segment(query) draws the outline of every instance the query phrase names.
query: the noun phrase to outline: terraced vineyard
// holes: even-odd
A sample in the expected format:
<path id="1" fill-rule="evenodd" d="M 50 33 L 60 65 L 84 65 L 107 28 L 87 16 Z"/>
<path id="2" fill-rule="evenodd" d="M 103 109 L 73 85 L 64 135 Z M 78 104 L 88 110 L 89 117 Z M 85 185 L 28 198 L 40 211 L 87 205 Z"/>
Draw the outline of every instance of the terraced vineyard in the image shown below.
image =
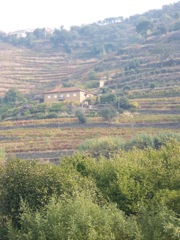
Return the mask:
<path id="1" fill-rule="evenodd" d="M 45 159 L 58 159 L 62 155 L 71 153 L 77 149 L 79 145 L 87 139 L 92 139 L 109 136 L 118 137 L 128 140 L 139 134 L 143 133 L 156 135 L 159 133 L 180 133 L 180 119 L 179 115 L 145 115 L 140 115 L 136 113 L 130 116 L 124 115 L 120 116 L 114 123 L 104 123 L 98 118 L 89 119 L 88 123 L 84 125 L 79 124 L 76 119 L 63 119 L 41 120 L 18 121 L 1 123 L 0 130 L 0 148 L 4 149 L 9 156 L 16 156 L 22 158 L 29 159 L 33 158 L 38 159 L 40 158 Z"/>
<path id="2" fill-rule="evenodd" d="M 50 51 L 42 53 L 33 51 L 28 49 L 23 49 L 17 48 L 5 43 L 0 42 L 0 73 L 1 71 L 0 80 L 0 95 L 3 95 L 9 88 L 14 87 L 18 88 L 21 92 L 26 93 L 42 93 L 44 90 L 49 89 L 57 85 L 61 84 L 63 79 L 71 78 L 75 79 L 82 74 L 88 72 L 97 61 L 98 60 L 92 59 L 85 61 L 79 60 L 75 60 L 60 51 L 58 52 L 54 51 Z"/>
<path id="3" fill-rule="evenodd" d="M 46 43 L 44 43 L 44 51 L 38 51 L 25 48 L 18 48 L 6 43 L 0 42 L 0 69 L 1 73 L 0 78 L 1 83 L 0 90 L 0 95 L 2 95 L 11 87 L 15 87 L 25 93 L 36 92 L 41 93 L 45 90 L 53 88 L 54 86 L 61 85 L 63 81 L 71 81 L 76 85 L 86 85 L 87 82 L 93 82 L 89 78 L 89 74 L 93 73 L 96 79 L 107 78 L 106 85 L 108 87 L 115 88 L 120 92 L 125 86 L 129 85 L 133 89 L 148 89 L 152 82 L 159 90 L 159 94 L 166 91 L 171 92 L 175 91 L 175 95 L 179 95 L 180 85 L 180 50 L 178 41 L 174 41 L 173 44 L 168 42 L 174 35 L 180 33 L 176 31 L 175 33 L 170 33 L 166 36 L 162 37 L 160 43 L 136 44 L 122 49 L 117 53 L 106 54 L 100 58 L 90 58 L 82 59 L 75 57 L 78 53 L 66 54 L 61 48 L 57 50 L 52 48 L 46 51 Z"/>
<path id="4" fill-rule="evenodd" d="M 179 43 L 174 42 L 173 46 L 173 50 L 166 55 L 166 49 L 172 47 L 172 44 L 166 43 L 157 44 L 135 45 L 128 48 L 123 49 L 122 52 L 112 58 L 106 59 L 104 62 L 104 68 L 109 69 L 111 76 L 111 81 L 107 82 L 107 86 L 113 86 L 117 88 L 122 88 L 127 85 L 130 85 L 132 89 L 145 89 L 149 87 L 151 83 L 155 83 L 156 87 L 161 87 L 163 91 L 169 89 L 171 85 L 171 87 L 176 87 L 179 92 L 180 86 L 180 52 Z M 162 47 L 165 55 L 162 60 L 162 53 L 158 52 L 160 47 Z"/>

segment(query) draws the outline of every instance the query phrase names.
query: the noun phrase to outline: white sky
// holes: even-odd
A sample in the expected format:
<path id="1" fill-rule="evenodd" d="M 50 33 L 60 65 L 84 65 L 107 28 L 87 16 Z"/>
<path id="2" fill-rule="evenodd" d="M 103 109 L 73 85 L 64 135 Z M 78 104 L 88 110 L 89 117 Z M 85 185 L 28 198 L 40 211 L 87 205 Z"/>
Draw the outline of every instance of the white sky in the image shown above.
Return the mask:
<path id="1" fill-rule="evenodd" d="M 53 28 L 58 28 L 62 25 L 66 27 L 75 25 L 79 25 L 92 23 L 110 17 L 117 17 L 119 16 L 128 17 L 135 14 L 140 14 L 147 11 L 151 9 L 160 9 L 164 5 L 174 3 L 179 1 L 177 0 L 61 0 L 0 0 L 0 30 L 7 32 L 31 28 L 33 29 L 38 28 L 48 27 Z"/>

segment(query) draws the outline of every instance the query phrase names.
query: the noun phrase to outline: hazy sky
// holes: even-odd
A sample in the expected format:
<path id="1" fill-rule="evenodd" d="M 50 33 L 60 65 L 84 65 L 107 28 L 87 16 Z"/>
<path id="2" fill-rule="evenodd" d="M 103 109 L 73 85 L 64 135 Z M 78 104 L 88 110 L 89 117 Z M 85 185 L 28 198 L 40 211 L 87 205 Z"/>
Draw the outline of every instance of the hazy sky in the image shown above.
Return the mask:
<path id="1" fill-rule="evenodd" d="M 0 30 L 8 32 L 18 30 L 29 28 L 35 29 L 39 27 L 44 28 L 42 27 L 58 28 L 62 25 L 66 26 L 79 25 L 86 24 L 96 22 L 105 18 L 122 16 L 127 17 L 135 14 L 139 14 L 151 9 L 160 9 L 164 5 L 174 3 L 179 1 L 177 0 L 62 0 L 64 1 L 58 0 L 0 0 Z"/>

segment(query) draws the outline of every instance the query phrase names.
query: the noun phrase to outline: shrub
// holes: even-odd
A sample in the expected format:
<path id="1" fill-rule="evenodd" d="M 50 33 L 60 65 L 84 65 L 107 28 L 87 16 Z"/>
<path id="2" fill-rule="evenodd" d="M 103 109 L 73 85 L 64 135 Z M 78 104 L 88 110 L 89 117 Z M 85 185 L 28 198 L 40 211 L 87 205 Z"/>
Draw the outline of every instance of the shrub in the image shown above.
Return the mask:
<path id="1" fill-rule="evenodd" d="M 34 161 L 10 160 L 5 166 L 0 176 L 0 204 L 1 202 L 0 214 L 10 217 L 15 225 L 19 224 L 19 218 L 21 211 L 20 206 L 21 200 L 25 201 L 31 208 L 32 210 L 36 210 L 44 206 L 48 203 L 50 197 L 55 194 L 59 196 L 68 196 L 72 195 L 77 192 L 81 192 L 84 187 L 89 192 L 91 192 L 90 187 L 94 187 L 90 182 L 90 184 L 84 179 L 82 183 L 82 178 L 78 177 L 77 172 L 72 170 L 70 171 L 64 168 L 60 168 L 57 166 L 45 165 L 39 164 Z"/>
<path id="2" fill-rule="evenodd" d="M 141 239 L 144 240 L 155 240 L 159 239 L 170 240 L 168 239 L 174 240 L 178 240 L 179 238 L 179 223 L 178 225 L 179 220 L 174 212 L 167 209 L 166 207 L 162 206 L 153 206 L 149 207 L 142 207 L 140 211 L 140 216 L 141 216 L 138 220 L 139 230 L 141 234 Z"/>
<path id="3" fill-rule="evenodd" d="M 34 213 L 28 208 L 24 204 L 22 208 L 23 212 L 21 219 L 21 228 L 19 231 L 11 227 L 9 230 L 9 239 L 45 239 L 50 240 L 54 239 L 93 240 L 108 240 L 112 239 L 119 240 L 117 239 L 125 240 L 132 239 L 136 234 L 136 228 L 137 224 L 130 219 L 127 220 L 124 214 L 116 208 L 113 204 L 100 207 L 90 199 L 79 196 L 74 199 L 69 199 L 63 200 L 52 198 L 51 200 L 43 210 Z"/>
<path id="4" fill-rule="evenodd" d="M 128 98 L 124 97 L 123 97 L 119 99 L 119 104 L 118 102 L 119 107 L 125 110 L 129 110 L 135 107 L 131 104 L 131 103 Z"/>
<path id="5" fill-rule="evenodd" d="M 110 122 L 115 118 L 117 117 L 117 110 L 112 106 L 110 107 L 109 107 L 102 109 L 99 111 L 99 115 L 101 116 L 103 120 Z"/>
<path id="6" fill-rule="evenodd" d="M 115 151 L 113 145 L 108 149 L 113 149 L 113 155 L 108 159 L 102 156 L 97 159 L 81 153 L 64 158 L 59 166 L 47 165 L 41 165 L 33 161 L 12 160 L 8 162 L 1 168 L 0 177 L 0 233 L 2 239 L 74 239 L 83 240 L 112 239 L 117 240 L 122 239 L 151 240 L 162 239 L 167 240 L 171 239 L 175 240 L 179 239 L 178 221 L 179 207 L 179 166 L 180 146 L 179 141 L 170 137 L 161 141 L 165 144 L 158 149 L 149 148 L 141 150 L 136 148 L 128 151 L 121 151 L 117 153 L 118 150 L 123 148 L 124 144 Z M 108 148 L 111 144 L 110 140 L 107 146 L 105 143 L 100 146 L 101 150 Z M 144 142 L 154 143 L 153 137 Z M 8 221 L 12 219 L 12 224 Z M 8 224 L 4 227 L 4 223 Z"/>
<path id="7" fill-rule="evenodd" d="M 178 193 L 179 171 L 178 167 L 179 163 L 180 145 L 178 142 L 174 141 L 157 150 L 151 148 L 142 150 L 140 149 L 136 149 L 126 152 L 121 150 L 118 154 L 114 155 L 108 160 L 102 157 L 97 161 L 89 159 L 82 159 L 75 165 L 78 171 L 83 175 L 91 177 L 96 180 L 97 187 L 101 190 L 103 197 L 109 201 L 116 203 L 120 209 L 124 211 L 127 215 L 139 213 L 141 204 L 153 206 L 161 205 L 162 206 L 166 206 L 177 213 L 179 212 L 178 201 Z"/>
<path id="8" fill-rule="evenodd" d="M 99 86 L 99 81 L 91 81 L 93 82 L 89 82 L 86 84 L 86 88 L 91 88 L 89 89 L 94 88 L 98 88 Z"/>
<path id="9" fill-rule="evenodd" d="M 81 110 L 77 110 L 75 113 L 75 116 L 78 118 L 79 122 L 79 123 L 84 124 L 87 122 L 87 118 L 86 117 Z"/>
<path id="10" fill-rule="evenodd" d="M 51 113 L 50 113 L 45 117 L 48 118 L 58 118 L 59 116 L 57 113 L 53 112 Z"/>
<path id="11" fill-rule="evenodd" d="M 53 103 L 51 107 L 50 107 L 47 109 L 51 112 L 58 112 L 63 110 L 63 104 L 61 103 Z"/>
<path id="12" fill-rule="evenodd" d="M 121 138 L 111 137 L 102 137 L 104 138 L 99 138 L 87 140 L 79 146 L 79 150 L 82 151 L 84 151 L 91 155 L 95 157 L 97 157 L 101 155 L 108 157 L 108 158 L 119 151 L 123 148 L 125 143 L 124 142 Z"/>
<path id="13" fill-rule="evenodd" d="M 42 113 L 37 113 L 35 117 L 38 119 L 46 119 L 47 117 L 47 115 Z"/>
<path id="14" fill-rule="evenodd" d="M 161 133 L 163 134 L 156 135 L 156 136 L 144 134 L 141 134 L 137 136 L 130 141 L 125 144 L 125 149 L 131 149 L 134 147 L 138 147 L 136 148 L 143 149 L 149 147 L 153 148 L 158 149 L 163 146 L 167 144 L 170 140 L 174 139 L 178 142 L 180 142 L 180 134 L 170 133 Z"/>

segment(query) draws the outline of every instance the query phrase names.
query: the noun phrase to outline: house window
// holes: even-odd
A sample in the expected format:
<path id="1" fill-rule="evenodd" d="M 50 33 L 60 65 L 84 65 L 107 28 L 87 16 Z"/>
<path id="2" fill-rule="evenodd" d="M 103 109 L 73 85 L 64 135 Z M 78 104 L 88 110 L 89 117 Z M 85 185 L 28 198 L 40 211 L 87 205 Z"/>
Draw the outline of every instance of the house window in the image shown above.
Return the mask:
<path id="1" fill-rule="evenodd" d="M 59 96 L 62 98 L 65 96 L 62 94 Z"/>
<path id="2" fill-rule="evenodd" d="M 51 97 L 49 94 L 48 96 L 49 100 Z"/>
<path id="3" fill-rule="evenodd" d="M 57 95 L 54 95 L 54 98 L 57 98 Z"/>
<path id="4" fill-rule="evenodd" d="M 71 94 L 67 93 L 67 97 L 70 97 L 70 95 Z"/>
<path id="5" fill-rule="evenodd" d="M 75 93 L 73 93 L 73 96 L 76 97 L 78 95 Z"/>

